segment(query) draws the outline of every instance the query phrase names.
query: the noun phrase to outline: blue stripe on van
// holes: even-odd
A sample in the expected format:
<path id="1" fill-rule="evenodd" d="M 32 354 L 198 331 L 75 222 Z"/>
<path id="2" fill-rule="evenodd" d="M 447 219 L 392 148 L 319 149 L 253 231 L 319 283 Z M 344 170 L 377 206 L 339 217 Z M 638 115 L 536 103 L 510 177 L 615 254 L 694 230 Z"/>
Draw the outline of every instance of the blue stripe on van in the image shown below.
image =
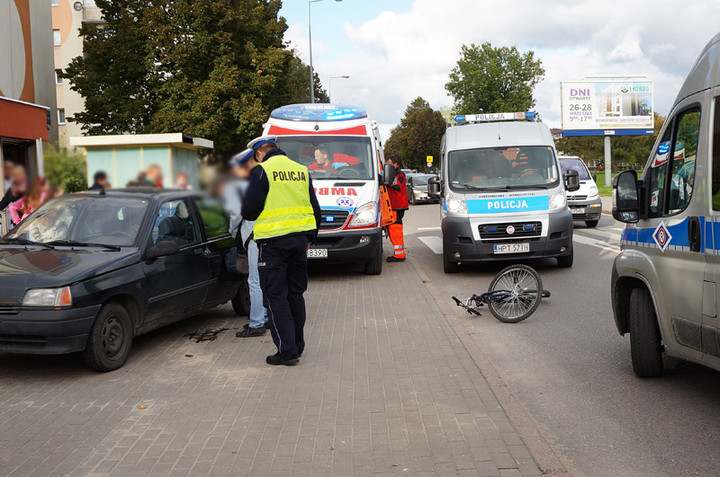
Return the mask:
<path id="1" fill-rule="evenodd" d="M 549 210 L 549 196 L 543 196 L 519 197 L 490 199 L 475 199 L 466 201 L 469 214 L 489 214 L 519 212 L 517 213 L 536 211 L 545 211 Z"/>

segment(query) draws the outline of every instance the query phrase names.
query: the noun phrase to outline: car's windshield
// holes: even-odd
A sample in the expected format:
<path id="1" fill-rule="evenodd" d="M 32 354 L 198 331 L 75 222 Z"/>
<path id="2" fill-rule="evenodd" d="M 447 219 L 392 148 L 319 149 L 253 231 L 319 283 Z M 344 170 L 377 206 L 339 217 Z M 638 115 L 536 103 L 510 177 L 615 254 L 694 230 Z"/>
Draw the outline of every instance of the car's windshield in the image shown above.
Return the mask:
<path id="1" fill-rule="evenodd" d="M 118 246 L 131 246 L 135 241 L 148 206 L 149 200 L 130 198 L 96 197 L 71 196 L 72 195 L 53 200 L 34 212 L 3 238 L 4 241 L 17 239 L 41 243 L 73 243 L 77 244 L 88 243 Z"/>
<path id="2" fill-rule="evenodd" d="M 422 186 L 427 185 L 429 180 L 431 176 L 414 176 L 413 179 L 413 184 L 415 185 Z"/>
<path id="3" fill-rule="evenodd" d="M 307 167 L 313 180 L 355 180 L 359 179 L 368 180 L 374 177 L 374 173 L 370 137 L 334 137 L 330 136 L 320 137 L 288 136 L 278 138 L 277 142 L 279 147 L 292 159 Z"/>
<path id="4" fill-rule="evenodd" d="M 577 171 L 579 176 L 579 180 L 584 181 L 592 180 L 590 175 L 588 171 L 581 159 L 577 158 L 560 158 L 559 160 L 561 169 L 563 174 L 571 170 Z"/>
<path id="5" fill-rule="evenodd" d="M 559 176 L 553 148 L 545 146 L 516 146 L 503 148 L 485 148 L 451 151 L 448 157 L 448 177 L 451 188 L 456 190 L 499 189 L 549 188 L 557 185 Z"/>

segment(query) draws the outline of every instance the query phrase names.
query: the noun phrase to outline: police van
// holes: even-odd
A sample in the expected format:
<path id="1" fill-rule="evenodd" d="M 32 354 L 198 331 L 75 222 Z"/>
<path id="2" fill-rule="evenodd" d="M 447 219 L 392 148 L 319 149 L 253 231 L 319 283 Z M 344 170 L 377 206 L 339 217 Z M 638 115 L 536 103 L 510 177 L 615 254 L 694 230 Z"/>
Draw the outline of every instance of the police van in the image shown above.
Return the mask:
<path id="1" fill-rule="evenodd" d="M 442 142 L 440 177 L 431 181 L 431 193 L 441 199 L 444 272 L 456 273 L 462 263 L 498 260 L 510 260 L 551 257 L 556 259 L 560 267 L 571 267 L 573 263 L 573 218 L 567 204 L 566 190 L 577 190 L 579 186 L 578 172 L 572 170 L 562 177 L 552 136 L 548 127 L 537 119 L 534 112 L 458 115 L 455 120 L 459 125 L 448 128 Z"/>
<path id="2" fill-rule="evenodd" d="M 663 353 L 705 365 L 720 370 L 720 223 L 720 33 L 704 49 L 684 83 L 666 120 L 639 180 L 635 171 L 626 171 L 615 177 L 613 193 L 613 216 L 626 224 L 621 240 L 622 250 L 614 262 L 612 274 L 612 303 L 616 325 L 621 334 L 629 333 L 632 363 L 635 374 L 641 377 L 658 376 L 663 370 Z"/>
<path id="3" fill-rule="evenodd" d="M 382 273 L 383 254 L 382 225 L 392 220 L 381 212 L 386 190 L 383 177 L 392 179 L 389 167 L 388 174 L 383 174 L 384 161 L 377 123 L 369 119 L 365 110 L 354 107 L 325 104 L 303 104 L 284 106 L 273 111 L 264 127 L 264 135 L 277 136 L 277 145 L 292 159 L 308 168 L 322 212 L 322 218 L 318 239 L 308 251 L 308 258 L 325 261 L 362 263 L 366 274 L 378 274 Z"/>

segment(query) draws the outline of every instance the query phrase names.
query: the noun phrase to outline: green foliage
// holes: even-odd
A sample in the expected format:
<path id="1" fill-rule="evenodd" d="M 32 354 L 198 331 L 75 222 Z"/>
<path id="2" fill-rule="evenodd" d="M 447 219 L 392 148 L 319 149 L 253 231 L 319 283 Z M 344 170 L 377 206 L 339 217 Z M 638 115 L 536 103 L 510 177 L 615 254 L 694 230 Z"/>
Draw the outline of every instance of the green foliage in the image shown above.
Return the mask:
<path id="1" fill-rule="evenodd" d="M 306 64 L 295 54 L 290 61 L 287 76 L 288 87 L 291 94 L 287 104 L 309 103 L 311 99 L 310 94 L 310 84 L 309 77 L 310 67 Z M 316 71 L 314 74 L 315 100 L 318 103 L 328 103 L 330 99 L 327 92 L 322 86 L 319 76 Z"/>
<path id="2" fill-rule="evenodd" d="M 533 92 L 536 85 L 543 79 L 545 71 L 540 60 L 536 59 L 533 51 L 521 53 L 514 47 L 494 47 L 489 43 L 465 45 L 461 47 L 461 57 L 450 74 L 450 81 L 444 86 L 455 101 L 455 108 L 458 114 L 465 114 L 522 111 L 530 111 L 535 105 Z"/>
<path id="3" fill-rule="evenodd" d="M 50 184 L 61 187 L 65 193 L 72 193 L 88 189 L 87 178 L 87 166 L 85 156 L 79 151 L 60 148 L 55 144 L 51 143 L 45 148 L 43 152 L 45 171 L 45 175 Z"/>
<path id="4" fill-rule="evenodd" d="M 284 18 L 278 16 L 282 0 L 208 0 L 201 2 L 189 0 L 97 0 L 107 24 L 83 23 L 79 33 L 85 38 L 84 55 L 73 59 L 63 74 L 85 99 L 86 110 L 69 119 L 80 123 L 88 134 L 150 133 L 179 132 L 211 139 L 215 142 L 215 152 L 222 157 L 242 149 L 247 141 L 261 132 L 261 127 L 272 109 L 309 96 L 309 70 L 284 43 L 283 36 L 287 26 Z"/>
<path id="5" fill-rule="evenodd" d="M 385 144 L 384 153 L 386 157 L 393 154 L 399 157 L 403 167 L 419 170 L 426 170 L 426 156 L 430 155 L 435 156 L 436 160 L 440 151 L 441 141 L 447 126 L 446 122 L 441 113 L 432 109 L 427 101 L 418 96 L 406 109 L 405 115 L 400 124 L 393 129 L 390 137 Z"/>
<path id="6" fill-rule="evenodd" d="M 654 126 L 655 134 L 651 136 L 615 136 L 611 138 L 611 149 L 613 172 L 630 168 L 641 169 L 647 160 L 661 128 L 666 118 L 656 113 L 654 119 Z M 559 138 L 556 142 L 556 147 L 560 153 L 581 157 L 588 165 L 596 162 L 604 163 L 604 138 L 600 136 L 589 136 L 587 137 L 571 137 Z"/>

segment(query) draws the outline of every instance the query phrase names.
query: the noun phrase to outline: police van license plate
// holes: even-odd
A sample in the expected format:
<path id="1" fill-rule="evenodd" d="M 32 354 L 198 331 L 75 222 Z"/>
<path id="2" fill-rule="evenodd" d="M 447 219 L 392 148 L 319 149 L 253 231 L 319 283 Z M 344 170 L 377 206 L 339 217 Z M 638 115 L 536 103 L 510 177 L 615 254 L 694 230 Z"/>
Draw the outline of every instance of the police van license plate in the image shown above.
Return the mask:
<path id="1" fill-rule="evenodd" d="M 328 250 L 326 249 L 314 249 L 312 248 L 307 251 L 307 257 L 310 258 L 327 258 L 328 256 Z"/>
<path id="2" fill-rule="evenodd" d="M 530 243 L 511 243 L 509 244 L 498 244 L 494 245 L 494 254 L 505 254 L 522 253 L 526 253 L 530 252 Z"/>

